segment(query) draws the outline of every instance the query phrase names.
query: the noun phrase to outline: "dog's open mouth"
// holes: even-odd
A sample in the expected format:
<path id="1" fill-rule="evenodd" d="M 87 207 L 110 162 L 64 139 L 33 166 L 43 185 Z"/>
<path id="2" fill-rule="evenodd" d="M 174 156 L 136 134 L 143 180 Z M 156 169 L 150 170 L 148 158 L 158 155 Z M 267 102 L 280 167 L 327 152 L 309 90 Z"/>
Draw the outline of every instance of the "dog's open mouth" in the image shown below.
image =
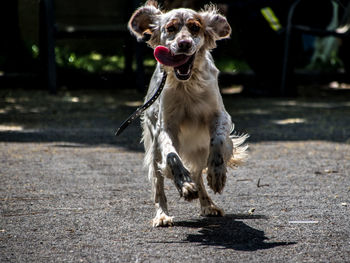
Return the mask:
<path id="1" fill-rule="evenodd" d="M 195 54 L 189 56 L 184 54 L 174 55 L 171 52 L 167 47 L 163 46 L 157 46 L 154 51 L 154 55 L 157 61 L 166 66 L 174 67 L 174 71 L 177 78 L 181 80 L 186 80 L 190 78 L 192 71 L 192 70 Z"/>

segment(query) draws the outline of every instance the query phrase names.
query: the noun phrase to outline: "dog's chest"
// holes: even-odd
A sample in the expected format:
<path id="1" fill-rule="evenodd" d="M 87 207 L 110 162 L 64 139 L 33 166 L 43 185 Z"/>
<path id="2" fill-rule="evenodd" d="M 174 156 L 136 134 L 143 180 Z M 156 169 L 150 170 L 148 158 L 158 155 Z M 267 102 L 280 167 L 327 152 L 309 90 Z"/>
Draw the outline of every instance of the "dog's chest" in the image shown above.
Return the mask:
<path id="1" fill-rule="evenodd" d="M 166 92 L 164 92 L 162 102 L 164 126 L 171 127 L 171 130 L 178 139 L 180 155 L 194 154 L 199 151 L 202 151 L 209 146 L 210 136 L 209 132 L 213 117 L 215 112 L 217 112 L 217 103 L 214 96 L 211 96 L 210 92 L 201 90 L 194 90 L 188 91 L 180 89 L 173 89 Z"/>
<path id="2" fill-rule="evenodd" d="M 163 120 L 166 126 L 170 125 L 171 126 L 187 130 L 188 126 L 209 126 L 213 115 L 217 110 L 217 103 L 214 98 L 208 91 L 193 88 L 193 90 L 187 90 L 183 88 L 172 89 L 169 89 L 164 92 L 162 100 L 162 106 Z"/>
<path id="3" fill-rule="evenodd" d="M 206 149 L 209 145 L 210 138 L 209 129 L 208 127 L 201 125 L 197 125 L 194 123 L 185 123 L 180 126 L 180 129 L 178 134 L 177 134 L 179 146 L 179 150 L 180 154 L 195 154 L 200 150 Z"/>

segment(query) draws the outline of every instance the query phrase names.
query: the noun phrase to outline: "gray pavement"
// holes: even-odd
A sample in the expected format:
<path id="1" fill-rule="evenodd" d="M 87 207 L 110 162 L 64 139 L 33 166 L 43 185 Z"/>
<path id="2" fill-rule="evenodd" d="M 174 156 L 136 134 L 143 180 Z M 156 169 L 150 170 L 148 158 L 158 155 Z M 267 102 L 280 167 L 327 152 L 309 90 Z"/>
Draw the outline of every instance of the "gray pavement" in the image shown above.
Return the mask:
<path id="1" fill-rule="evenodd" d="M 120 92 L 90 91 L 61 92 L 58 96 L 51 96 L 39 91 L 20 91 L 0 90 L 0 262 L 259 262 L 350 262 L 350 97 L 348 93 L 335 94 L 323 91 L 316 95 L 294 99 L 256 99 L 230 95 L 224 97 L 227 108 L 232 115 L 238 131 L 251 133 L 249 159 L 245 165 L 228 173 L 227 185 L 222 195 L 211 194 L 218 205 L 225 209 L 226 216 L 221 218 L 207 218 L 199 216 L 199 206 L 196 201 L 189 203 L 180 199 L 175 187 L 168 181 L 166 186 L 170 212 L 174 217 L 175 225 L 169 228 L 152 228 L 151 219 L 155 213 L 150 197 L 150 185 L 142 165 L 143 151 L 140 143 L 140 126 L 134 123 L 119 139 L 113 136 L 115 128 L 142 101 L 142 95 L 129 91 Z"/>

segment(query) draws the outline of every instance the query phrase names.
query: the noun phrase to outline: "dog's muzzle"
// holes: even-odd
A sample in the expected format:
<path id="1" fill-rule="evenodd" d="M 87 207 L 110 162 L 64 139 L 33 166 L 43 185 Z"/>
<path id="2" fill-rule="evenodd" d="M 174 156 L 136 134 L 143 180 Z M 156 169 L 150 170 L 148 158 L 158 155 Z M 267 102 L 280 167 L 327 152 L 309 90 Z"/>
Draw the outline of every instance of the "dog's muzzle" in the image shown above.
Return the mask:
<path id="1" fill-rule="evenodd" d="M 157 46 L 154 51 L 154 55 L 157 61 L 162 64 L 166 66 L 173 67 L 174 69 L 175 76 L 180 80 L 188 80 L 191 76 L 195 54 L 191 55 L 180 54 L 176 55 L 172 54 L 172 53 L 167 47 L 163 46 Z"/>

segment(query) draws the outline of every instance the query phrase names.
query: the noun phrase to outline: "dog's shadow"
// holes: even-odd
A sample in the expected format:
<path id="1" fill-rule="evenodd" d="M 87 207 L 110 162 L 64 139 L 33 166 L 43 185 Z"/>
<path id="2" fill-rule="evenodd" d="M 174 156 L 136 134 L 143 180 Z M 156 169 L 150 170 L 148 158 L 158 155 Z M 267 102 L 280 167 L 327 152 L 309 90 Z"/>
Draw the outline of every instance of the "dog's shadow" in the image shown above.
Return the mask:
<path id="1" fill-rule="evenodd" d="M 175 223 L 175 227 L 199 228 L 198 234 L 189 234 L 183 242 L 194 243 L 204 246 L 214 246 L 219 248 L 230 249 L 245 251 L 253 251 L 273 248 L 279 246 L 283 246 L 295 244 L 295 242 L 268 242 L 268 239 L 263 231 L 252 228 L 243 222 L 237 220 L 252 219 L 268 219 L 264 216 L 260 215 L 236 215 L 232 214 L 221 217 L 206 217 L 193 221 L 181 221 Z"/>

